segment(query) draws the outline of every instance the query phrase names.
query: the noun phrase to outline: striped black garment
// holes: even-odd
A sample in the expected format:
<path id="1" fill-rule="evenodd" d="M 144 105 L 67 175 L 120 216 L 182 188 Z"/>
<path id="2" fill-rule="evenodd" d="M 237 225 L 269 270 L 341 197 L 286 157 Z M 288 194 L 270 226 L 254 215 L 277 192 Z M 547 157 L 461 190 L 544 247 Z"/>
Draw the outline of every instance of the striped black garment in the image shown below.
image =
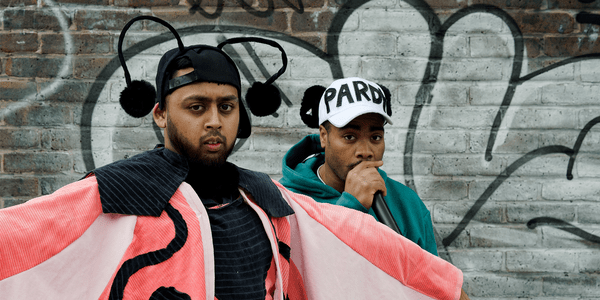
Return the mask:
<path id="1" fill-rule="evenodd" d="M 265 299 L 266 292 L 265 281 L 272 259 L 272 252 L 269 239 L 257 214 L 239 197 L 234 200 L 226 199 L 221 204 L 209 199 L 203 199 L 210 221 L 213 241 L 215 268 L 215 295 L 219 300 L 236 299 Z"/>

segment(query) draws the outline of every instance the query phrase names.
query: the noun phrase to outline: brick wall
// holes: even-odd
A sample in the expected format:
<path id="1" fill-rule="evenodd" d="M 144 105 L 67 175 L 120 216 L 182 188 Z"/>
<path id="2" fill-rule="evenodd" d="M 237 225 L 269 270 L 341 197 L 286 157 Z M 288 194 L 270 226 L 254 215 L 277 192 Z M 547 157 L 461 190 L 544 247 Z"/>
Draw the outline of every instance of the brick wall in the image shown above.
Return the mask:
<path id="1" fill-rule="evenodd" d="M 160 141 L 150 117 L 135 119 L 126 116 L 119 107 L 118 95 L 125 85 L 116 52 L 119 33 L 126 22 L 137 15 L 156 15 L 179 28 L 186 44 L 203 43 L 214 45 L 223 38 L 242 35 L 265 36 L 279 41 L 289 54 L 288 71 L 277 81 L 285 100 L 275 116 L 253 119 L 253 136 L 240 142 L 230 161 L 281 178 L 281 160 L 286 150 L 306 134 L 316 132 L 305 127 L 298 116 L 301 93 L 312 84 L 326 85 L 341 76 L 361 76 L 387 85 L 393 93 L 394 125 L 386 127 L 385 171 L 396 179 L 415 189 L 431 211 L 437 234 L 440 255 L 465 271 L 465 289 L 472 299 L 600 299 L 600 124 L 600 88 L 599 29 L 600 1 L 535 0 L 529 1 L 467 0 L 280 1 L 106 0 L 0 0 L 0 207 L 8 207 L 51 192 L 79 178 L 93 168 L 147 150 Z M 175 45 L 163 28 L 151 22 L 139 22 L 128 33 L 124 45 L 128 52 L 128 65 L 134 79 L 153 80 L 160 54 Z M 228 49 L 243 68 L 245 79 L 264 80 L 263 68 L 272 73 L 281 66 L 277 50 L 252 44 L 254 56 L 242 45 Z"/>

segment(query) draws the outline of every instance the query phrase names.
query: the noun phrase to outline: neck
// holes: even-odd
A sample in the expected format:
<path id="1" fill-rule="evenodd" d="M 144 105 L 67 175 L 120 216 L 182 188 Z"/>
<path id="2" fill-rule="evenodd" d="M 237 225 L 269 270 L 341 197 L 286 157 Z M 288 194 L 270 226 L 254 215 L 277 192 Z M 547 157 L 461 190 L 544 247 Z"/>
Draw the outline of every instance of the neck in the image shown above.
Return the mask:
<path id="1" fill-rule="evenodd" d="M 218 202 L 225 197 L 235 197 L 239 194 L 238 190 L 239 176 L 237 169 L 233 164 L 227 162 L 220 166 L 207 166 L 193 163 L 189 163 L 189 171 L 185 181 L 190 184 L 201 198 L 209 198 Z"/>
<path id="2" fill-rule="evenodd" d="M 345 181 L 339 178 L 335 172 L 330 168 L 326 162 L 318 169 L 319 174 L 326 185 L 333 187 L 336 190 L 341 193 L 344 191 L 345 187 Z"/>

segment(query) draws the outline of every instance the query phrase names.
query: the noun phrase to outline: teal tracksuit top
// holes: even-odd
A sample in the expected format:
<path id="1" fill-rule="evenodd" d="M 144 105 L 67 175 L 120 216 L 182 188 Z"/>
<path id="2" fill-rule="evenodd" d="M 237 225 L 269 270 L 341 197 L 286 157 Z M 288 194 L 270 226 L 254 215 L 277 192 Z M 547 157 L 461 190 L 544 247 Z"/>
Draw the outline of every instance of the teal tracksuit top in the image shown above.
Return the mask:
<path id="1" fill-rule="evenodd" d="M 372 209 L 367 210 L 355 197 L 346 192 L 341 193 L 320 181 L 316 174 L 317 168 L 324 163 L 324 150 L 320 145 L 319 134 L 307 136 L 289 150 L 283 158 L 282 170 L 283 176 L 279 182 L 291 191 L 309 196 L 319 202 L 339 205 L 368 213 L 377 219 Z M 406 186 L 388 177 L 384 171 L 379 168 L 379 172 L 386 184 L 387 194 L 384 198 L 403 236 L 414 242 L 430 253 L 437 255 L 437 251 L 430 213 L 416 193 Z"/>

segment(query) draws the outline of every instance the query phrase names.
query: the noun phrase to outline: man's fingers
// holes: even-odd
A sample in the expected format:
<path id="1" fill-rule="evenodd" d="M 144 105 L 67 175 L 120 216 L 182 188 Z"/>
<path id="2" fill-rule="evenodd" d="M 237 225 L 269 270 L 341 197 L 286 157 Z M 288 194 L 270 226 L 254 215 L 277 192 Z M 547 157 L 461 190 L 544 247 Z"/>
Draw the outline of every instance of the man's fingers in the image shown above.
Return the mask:
<path id="1" fill-rule="evenodd" d="M 354 169 L 361 170 L 368 168 L 375 168 L 380 167 L 383 165 L 383 161 L 363 161 L 357 165 Z"/>

